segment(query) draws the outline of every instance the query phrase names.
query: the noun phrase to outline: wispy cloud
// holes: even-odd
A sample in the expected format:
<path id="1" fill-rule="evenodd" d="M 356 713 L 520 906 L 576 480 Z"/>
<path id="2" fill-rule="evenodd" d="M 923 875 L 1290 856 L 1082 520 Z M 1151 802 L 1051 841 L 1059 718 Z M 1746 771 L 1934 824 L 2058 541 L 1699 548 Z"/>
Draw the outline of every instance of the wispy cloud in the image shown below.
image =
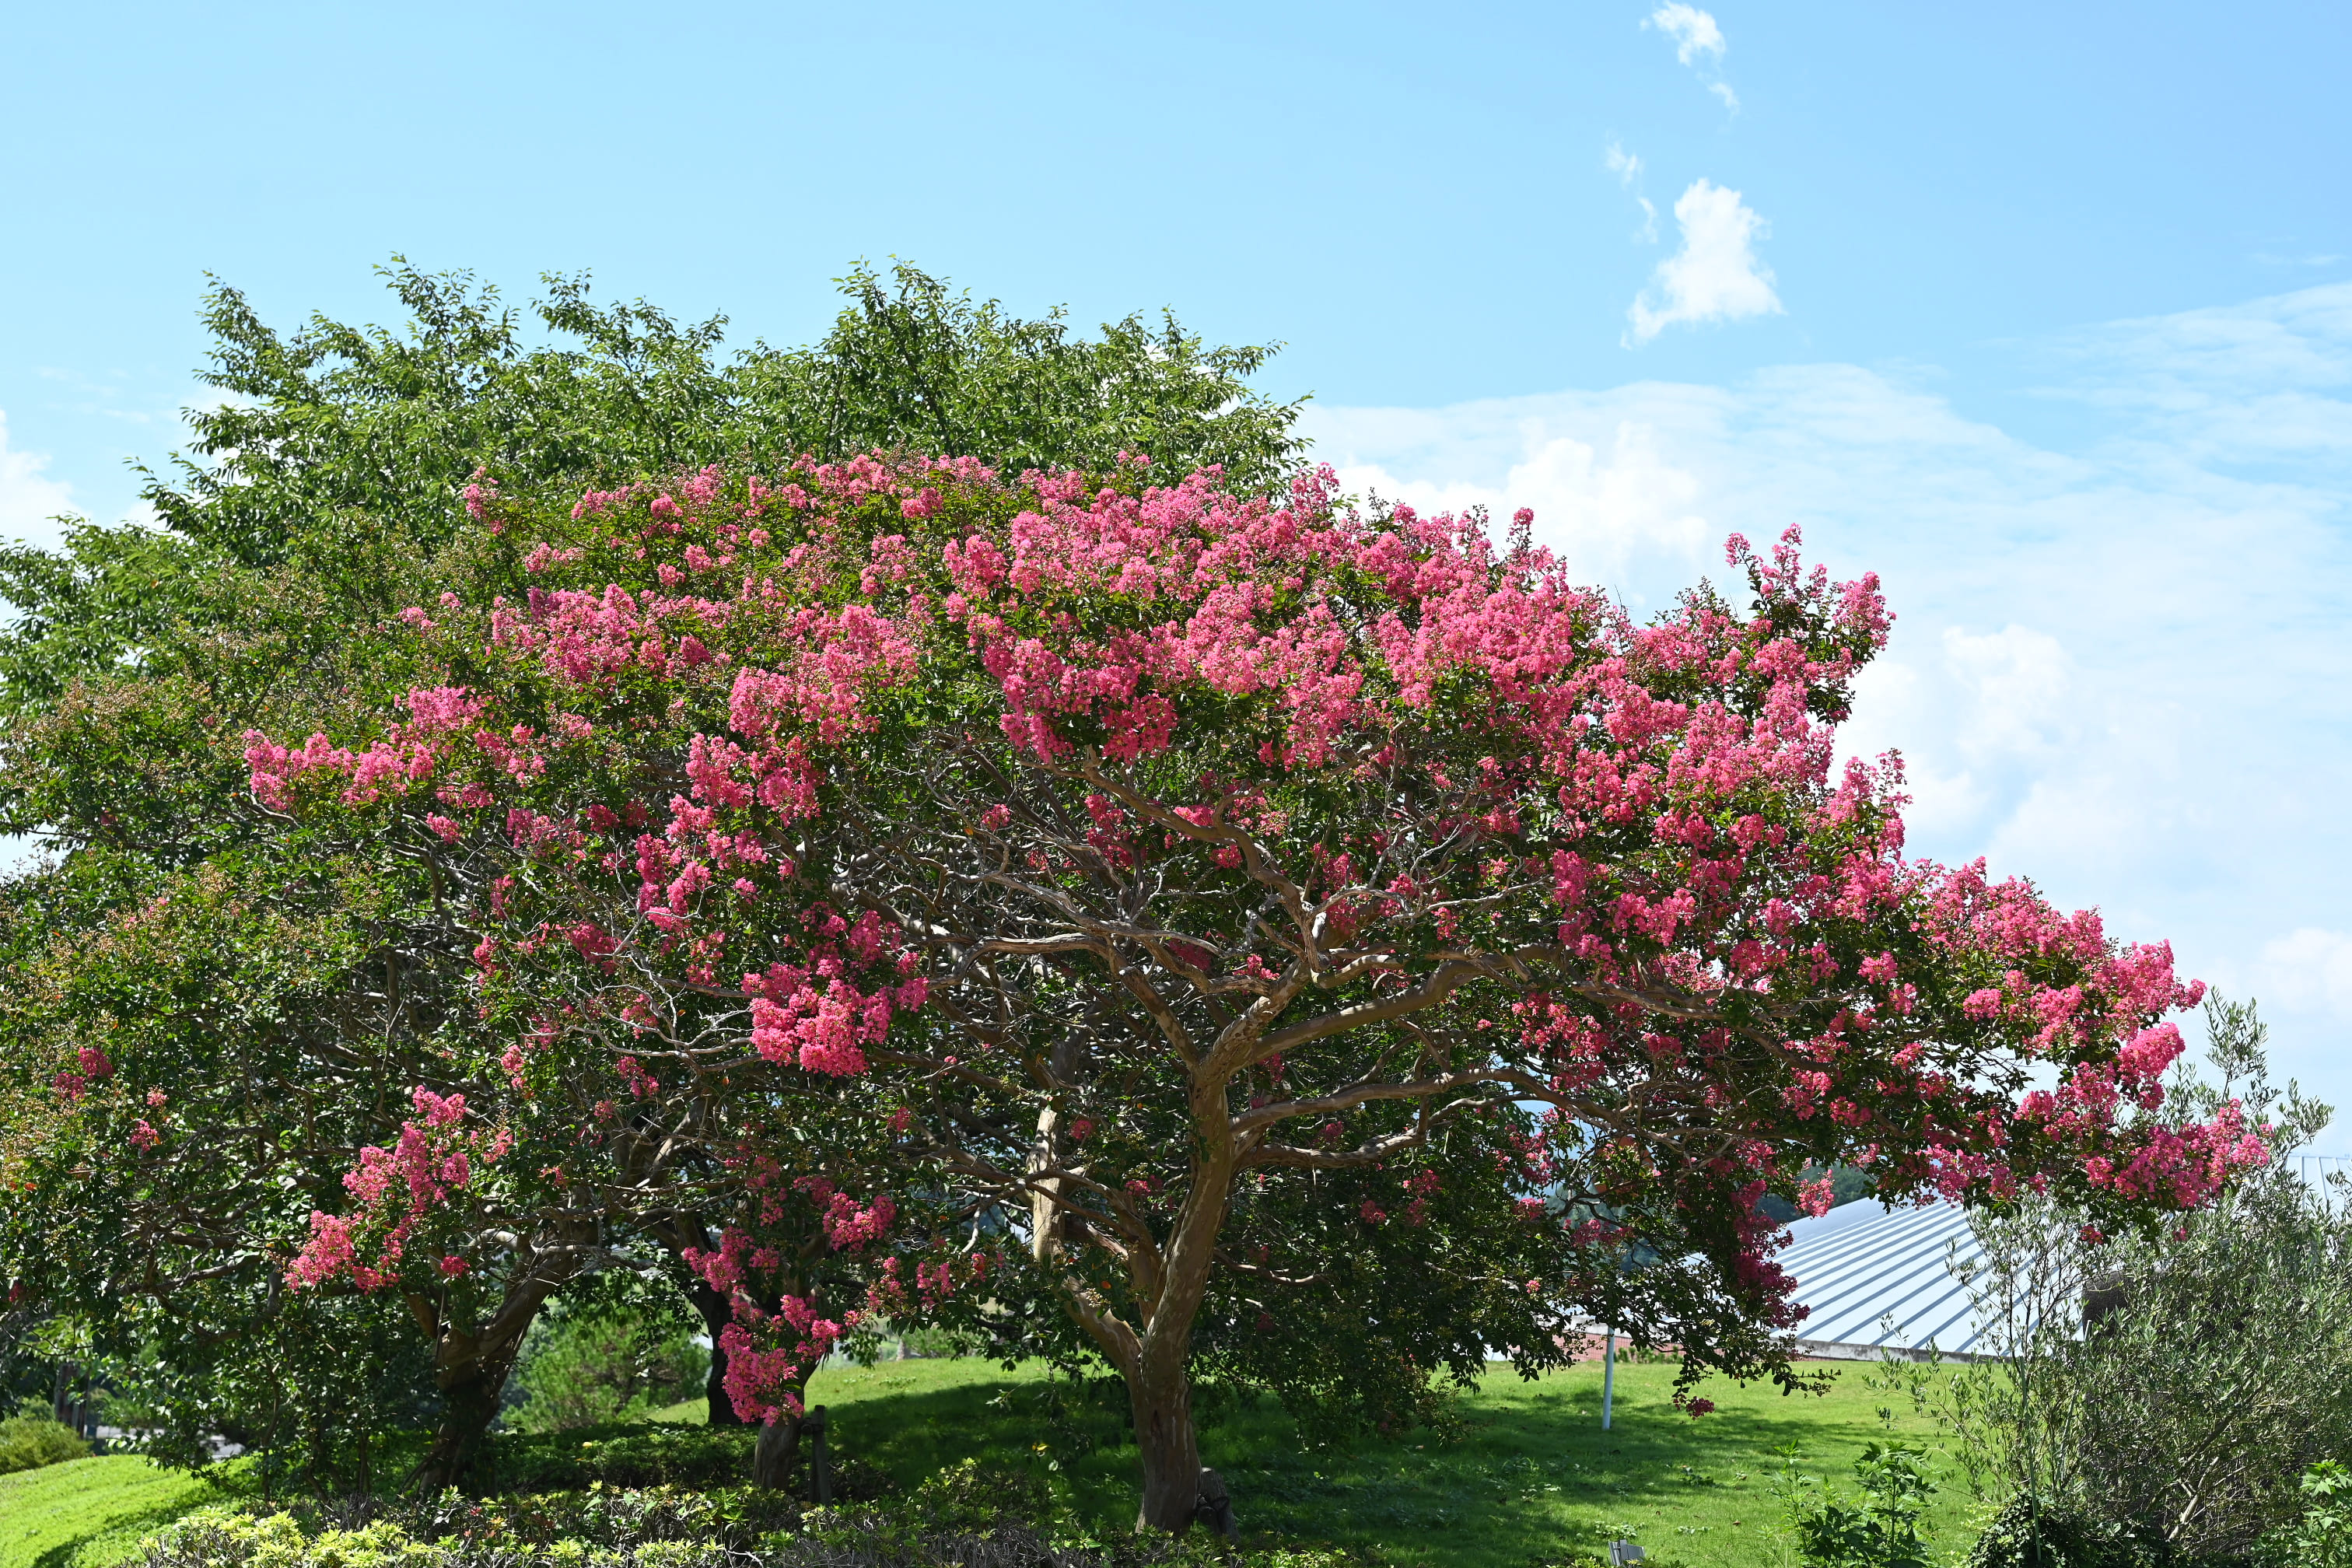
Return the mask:
<path id="1" fill-rule="evenodd" d="M 1633 237 L 1639 243 L 1654 244 L 1657 241 L 1656 207 L 1639 188 L 1644 165 L 1639 156 L 1627 153 L 1618 142 L 1612 140 L 1605 150 L 1604 162 L 1609 171 L 1618 176 L 1621 185 L 1633 192 L 1643 214 L 1643 223 Z"/>
<path id="2" fill-rule="evenodd" d="M 10 442 L 5 410 L 0 412 L 0 540 L 14 541 L 30 538 L 45 542 L 56 536 L 52 518 L 72 511 L 71 487 L 66 482 L 47 476 L 47 457 L 15 448 Z"/>
<path id="3" fill-rule="evenodd" d="M 1727 49 L 1726 37 L 1713 15 L 1679 0 L 1672 0 L 1650 15 L 1643 23 L 1644 28 L 1654 27 L 1674 42 L 1678 62 L 1694 68 L 1707 87 L 1734 113 L 1740 107 L 1736 93 L 1721 78 L 1719 68 Z"/>
<path id="4" fill-rule="evenodd" d="M 1777 368 L 1721 386 L 1652 382 L 1424 410 L 1312 408 L 1307 428 L 1349 483 L 1429 505 L 1534 506 L 1538 535 L 1644 614 L 1717 563 L 1724 533 L 1765 539 L 1801 523 L 1808 554 L 1843 575 L 1879 571 L 1898 619 L 1889 648 L 1863 676 L 1848 754 L 1903 752 L 1913 794 L 1911 848 L 1949 861 L 1988 855 L 1997 874 L 2030 874 L 2065 908 L 2098 905 L 2117 937 L 2173 940 L 2183 970 L 2263 1001 L 2280 1061 L 2324 1100 L 2352 1106 L 2352 939 L 2341 891 L 2352 854 L 2352 284 L 2102 328 L 2022 347 L 2046 378 L 2041 390 L 2083 408 L 2066 446 L 2030 442 L 1892 373 L 1834 363 Z M 2352 1117 L 2329 1146 L 2352 1152 Z"/>
<path id="5" fill-rule="evenodd" d="M 1735 320 L 1783 311 L 1772 284 L 1772 274 L 1755 254 L 1755 241 L 1769 231 L 1764 220 L 1743 202 L 1740 192 L 1718 186 L 1702 177 L 1686 189 L 1673 209 L 1682 234 L 1682 247 L 1659 264 L 1650 282 L 1629 310 L 1628 346 L 1644 344 L 1670 325 Z"/>
<path id="6" fill-rule="evenodd" d="M 2271 995 L 2291 1009 L 2325 1010 L 2338 1021 L 2352 1021 L 2352 933 L 2316 927 L 2302 927 L 2264 945 L 2259 973 Z"/>
<path id="7" fill-rule="evenodd" d="M 1655 10 L 1644 22 L 1644 27 L 1654 26 L 1668 36 L 1675 43 L 1679 62 L 1690 66 L 1701 55 L 1719 63 L 1726 50 L 1726 40 L 1717 22 L 1710 13 L 1676 0 Z"/>

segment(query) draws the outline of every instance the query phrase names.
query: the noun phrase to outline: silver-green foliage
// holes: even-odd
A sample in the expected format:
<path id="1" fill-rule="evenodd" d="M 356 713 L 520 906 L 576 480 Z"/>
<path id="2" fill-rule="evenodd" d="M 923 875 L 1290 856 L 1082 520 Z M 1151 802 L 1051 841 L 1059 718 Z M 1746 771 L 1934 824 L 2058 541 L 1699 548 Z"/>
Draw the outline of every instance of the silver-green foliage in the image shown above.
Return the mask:
<path id="1" fill-rule="evenodd" d="M 1945 1408 L 1973 1479 L 2060 1517 L 2077 1519 L 2184 1559 L 2242 1552 L 2300 1513 L 2297 1478 L 2315 1461 L 2352 1451 L 2352 1194 L 2317 1189 L 2299 1179 L 2284 1156 L 2326 1125 L 2328 1110 L 2266 1083 L 2262 1028 L 2252 1005 L 2209 1003 L 2209 1059 L 2221 1077 L 2218 1089 L 2184 1077 L 2172 1087 L 2171 1106 L 2184 1118 L 2205 1114 L 2226 1094 L 2273 1128 L 2274 1161 L 2230 1186 L 2210 1207 L 2138 1232 L 2105 1238 L 2055 1205 L 2029 1198 L 1976 1225 L 1984 1255 L 1969 1281 L 1981 1315 L 1990 1319 L 1990 1358 L 1954 1374 Z"/>

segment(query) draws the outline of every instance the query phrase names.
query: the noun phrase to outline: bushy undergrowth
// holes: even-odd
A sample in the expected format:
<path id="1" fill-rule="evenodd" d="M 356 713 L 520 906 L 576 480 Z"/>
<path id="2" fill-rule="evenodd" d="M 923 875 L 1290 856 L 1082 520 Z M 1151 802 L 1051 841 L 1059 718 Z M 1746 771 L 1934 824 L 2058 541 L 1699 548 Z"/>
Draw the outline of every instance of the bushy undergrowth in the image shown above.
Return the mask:
<path id="1" fill-rule="evenodd" d="M 751 1427 L 622 1423 L 538 1434 L 502 1433 L 488 1445 L 467 1479 L 467 1489 L 482 1494 L 542 1493 L 583 1489 L 600 1484 L 608 1488 L 723 1488 L 749 1481 L 756 1428 Z"/>
<path id="2" fill-rule="evenodd" d="M 1036 1477 L 966 1463 L 944 1470 L 907 1498 L 807 1510 L 782 1492 L 739 1489 L 697 1493 L 665 1487 L 472 1500 L 451 1493 L 429 1501 L 311 1502 L 272 1512 L 258 1505 L 211 1509 L 190 1517 L 146 1544 L 135 1568 L 925 1568 L 951 1562 L 964 1568 L 1170 1568 L 1229 1560 L 1212 1538 L 1098 1540 L 1083 1531 L 1055 1528 L 1052 1493 Z M 1347 1568 L 1359 1560 L 1328 1549 L 1272 1549 L 1243 1559 L 1262 1568 Z"/>
<path id="3" fill-rule="evenodd" d="M 1991 1520 L 1965 1560 L 1965 1568 L 2177 1568 L 2162 1542 L 2141 1540 L 2122 1526 L 2095 1519 L 2078 1510 L 2021 1498 L 2012 1499 Z"/>
<path id="4" fill-rule="evenodd" d="M 66 1426 L 47 1417 L 25 1415 L 0 1420 L 0 1474 L 20 1471 L 87 1456 L 89 1451 L 89 1444 Z"/>

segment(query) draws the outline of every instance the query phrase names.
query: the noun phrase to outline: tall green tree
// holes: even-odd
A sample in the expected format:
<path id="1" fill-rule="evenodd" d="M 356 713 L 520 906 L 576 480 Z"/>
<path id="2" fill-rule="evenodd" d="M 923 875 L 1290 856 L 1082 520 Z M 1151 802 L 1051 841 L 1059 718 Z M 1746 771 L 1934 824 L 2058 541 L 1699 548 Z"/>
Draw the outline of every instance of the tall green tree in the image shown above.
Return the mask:
<path id="1" fill-rule="evenodd" d="M 547 294 L 523 312 L 464 272 L 428 274 L 398 258 L 382 272 L 409 319 L 402 327 L 356 326 L 317 315 L 290 333 L 268 325 L 237 289 L 216 282 L 205 297 L 213 362 L 200 378 L 220 396 L 186 413 L 190 447 L 162 468 L 141 470 L 162 530 L 82 523 L 53 552 L 18 545 L 0 551 L 0 595 L 16 615 L 0 639 L 0 708 L 19 711 L 54 700 L 73 679 L 149 666 L 176 621 L 205 618 L 210 598 L 194 579 L 224 568 L 293 570 L 325 580 L 356 614 L 380 613 L 398 596 L 384 558 L 430 556 L 452 533 L 470 474 L 485 468 L 516 489 L 634 479 L 720 460 L 772 472 L 804 453 L 829 460 L 872 449 L 915 449 L 974 457 L 1009 472 L 1056 466 L 1107 468 L 1125 450 L 1175 472 L 1216 464 L 1244 486 L 1270 485 L 1304 447 L 1292 427 L 1303 400 L 1275 402 L 1250 384 L 1276 348 L 1208 343 L 1164 310 L 1155 323 L 1139 312 L 1079 336 L 1060 310 L 1025 320 L 901 262 L 886 277 L 861 264 L 839 283 L 848 301 L 824 339 L 804 347 L 723 349 L 726 317 L 686 322 L 645 301 L 595 304 L 584 276 L 547 276 Z"/>

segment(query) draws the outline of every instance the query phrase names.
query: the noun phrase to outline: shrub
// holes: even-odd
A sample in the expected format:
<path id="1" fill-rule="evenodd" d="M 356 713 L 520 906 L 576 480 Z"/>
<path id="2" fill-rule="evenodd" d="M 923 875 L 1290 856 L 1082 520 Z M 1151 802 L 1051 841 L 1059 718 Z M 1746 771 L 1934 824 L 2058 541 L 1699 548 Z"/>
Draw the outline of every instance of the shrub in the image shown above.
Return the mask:
<path id="1" fill-rule="evenodd" d="M 708 1368 L 708 1354 L 680 1327 L 624 1306 L 576 1312 L 550 1322 L 543 1332 L 535 1328 L 516 1376 L 524 1402 L 507 1417 L 515 1427 L 528 1433 L 556 1433 L 615 1422 L 677 1401 L 701 1389 Z"/>
<path id="2" fill-rule="evenodd" d="M 538 1493 L 585 1489 L 600 1483 L 607 1488 L 721 1487 L 748 1479 L 757 1427 L 609 1424 L 553 1433 L 499 1435 L 488 1444 L 467 1480 L 471 1489 L 482 1493 Z"/>
<path id="3" fill-rule="evenodd" d="M 2303 1518 L 2265 1542 L 2263 1556 L 2278 1568 L 2352 1568 L 2352 1472 L 2335 1460 L 2319 1462 L 2301 1478 L 2300 1488 L 2304 1507 Z"/>
<path id="4" fill-rule="evenodd" d="M 1990 1327 L 1984 1348 L 1997 1357 L 1954 1374 L 1946 1409 L 1973 1473 L 2011 1496 L 2043 1500 L 2044 1518 L 2074 1519 L 2109 1542 L 2140 1541 L 2169 1563 L 2239 1560 L 2303 1512 L 2295 1479 L 2317 1460 L 2352 1450 L 2352 1219 L 2277 1161 L 2236 1181 L 2209 1205 L 2166 1225 L 2103 1237 L 2084 1215 L 2043 1200 L 2025 1200 L 1976 1226 L 1985 1256 L 1970 1289 Z M 2175 1083 L 2167 1113 L 2193 1121 L 2227 1093 L 2242 1100 L 2249 1121 L 2274 1123 L 2273 1148 L 2299 1147 L 2326 1123 L 2326 1109 L 2268 1089 L 2262 1057 L 2263 1030 L 2252 1006 L 2215 1000 L 2209 1005 L 2210 1057 L 2225 1076 L 2220 1092 L 2186 1079 Z"/>
<path id="5" fill-rule="evenodd" d="M 798 1506 L 773 1492 L 680 1493 L 666 1489 L 472 1500 L 450 1493 L 425 1502 L 310 1504 L 276 1514 L 227 1507 L 194 1514 L 146 1543 L 132 1568 L 924 1568 L 949 1562 L 972 1568 L 1172 1568 L 1236 1561 L 1265 1568 L 1354 1568 L 1361 1560 L 1329 1549 L 1277 1548 L 1234 1555 L 1200 1533 L 1181 1542 L 1157 1536 L 1101 1541 L 1052 1531 L 1046 1490 L 1033 1477 L 966 1464 L 950 1469 L 899 1502 L 812 1510 L 794 1520 Z"/>
<path id="6" fill-rule="evenodd" d="M 1925 1467 L 1925 1451 L 1916 1444 L 1870 1442 L 1853 1464 L 1862 1496 L 1851 1501 L 1795 1469 L 1793 1449 L 1787 1452 L 1782 1481 L 1784 1507 L 1806 1568 L 1927 1568 L 1927 1550 L 1922 1518 L 1936 1488 Z"/>
<path id="7" fill-rule="evenodd" d="M 0 1474 L 33 1468 L 89 1455 L 89 1444 L 65 1425 L 46 1417 L 26 1415 L 0 1420 Z"/>
<path id="8" fill-rule="evenodd" d="M 2113 1526 L 2092 1521 L 2074 1511 L 2017 1496 L 1995 1513 L 1964 1561 L 1964 1568 L 2141 1568 L 2147 1555 Z"/>

